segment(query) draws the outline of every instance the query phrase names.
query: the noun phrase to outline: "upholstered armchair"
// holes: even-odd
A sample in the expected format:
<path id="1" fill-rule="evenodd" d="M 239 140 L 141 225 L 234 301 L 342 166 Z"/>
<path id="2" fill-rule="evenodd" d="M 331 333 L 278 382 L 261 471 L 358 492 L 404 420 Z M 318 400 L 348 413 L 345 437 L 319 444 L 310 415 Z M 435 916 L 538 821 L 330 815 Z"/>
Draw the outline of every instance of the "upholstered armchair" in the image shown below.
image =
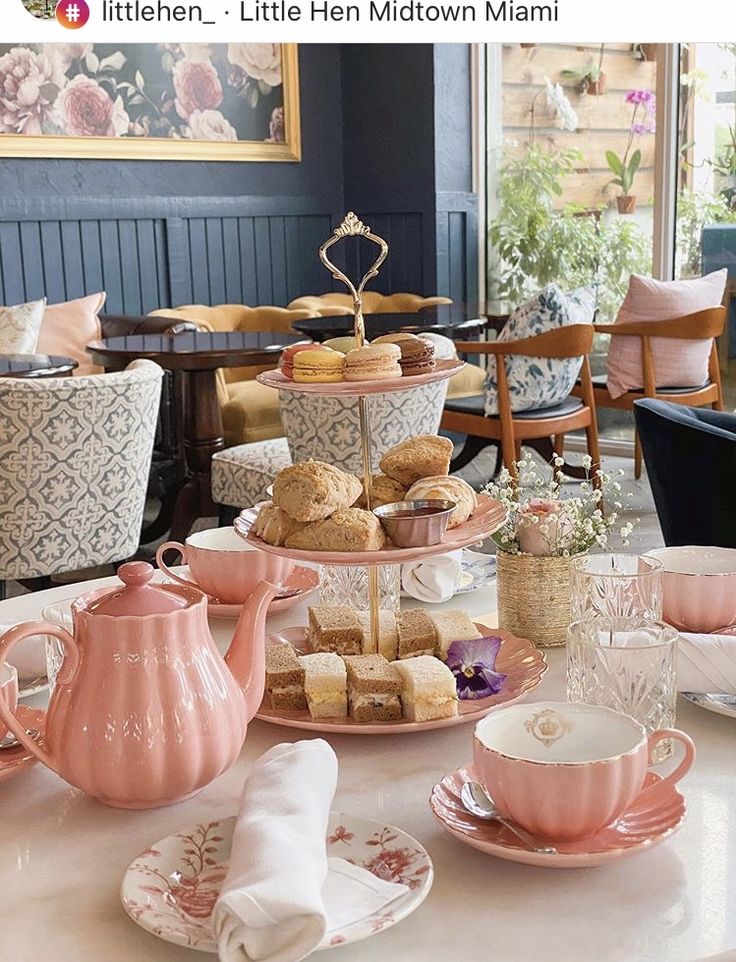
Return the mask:
<path id="1" fill-rule="evenodd" d="M 733 509 L 733 478 L 736 461 L 736 415 L 705 408 L 697 408 L 657 399 L 640 399 L 633 402 L 635 422 L 663 536 L 666 545 L 708 545 L 736 548 L 736 513 Z"/>
<path id="2" fill-rule="evenodd" d="M 258 383 L 254 378 L 268 366 L 249 366 L 222 370 L 220 382 L 220 396 L 225 442 L 227 446 L 282 437 L 284 433 L 279 413 L 278 393 Z M 314 316 L 314 312 L 269 306 L 253 307 L 226 304 L 214 306 L 189 305 L 152 312 L 151 318 L 169 323 L 173 320 L 193 324 L 202 329 L 216 331 L 238 331 L 253 332 L 255 346 L 266 346 L 274 342 L 288 343 L 307 339 L 291 330 L 292 322 Z"/>
<path id="3" fill-rule="evenodd" d="M 424 297 L 416 294 L 404 292 L 386 295 L 371 291 L 364 291 L 362 297 L 363 313 L 415 313 L 422 309 L 435 306 L 453 304 L 450 298 L 439 296 Z M 290 302 L 287 309 L 296 310 L 309 310 L 309 316 L 325 316 L 348 315 L 353 314 L 353 303 L 351 295 L 343 293 L 327 293 L 319 295 L 308 295 L 300 297 Z"/>
<path id="4" fill-rule="evenodd" d="M 161 392 L 162 370 L 154 363 L 142 359 L 131 364 L 125 371 L 59 379 L 0 379 L 0 533 L 0 595 L 7 580 L 32 579 L 124 560 L 138 549 Z"/>

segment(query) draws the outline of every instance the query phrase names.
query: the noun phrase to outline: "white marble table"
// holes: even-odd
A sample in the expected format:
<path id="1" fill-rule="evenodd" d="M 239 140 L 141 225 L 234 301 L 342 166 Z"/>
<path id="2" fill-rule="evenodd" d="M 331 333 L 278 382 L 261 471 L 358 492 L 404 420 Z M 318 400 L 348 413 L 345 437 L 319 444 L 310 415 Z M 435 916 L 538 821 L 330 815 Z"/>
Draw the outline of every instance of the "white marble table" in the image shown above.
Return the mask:
<path id="1" fill-rule="evenodd" d="M 554 871 L 505 862 L 474 851 L 446 834 L 426 805 L 431 786 L 446 772 L 470 758 L 472 726 L 406 736 L 337 736 L 330 739 L 341 763 L 336 808 L 398 825 L 424 843 L 435 863 L 435 884 L 425 904 L 404 922 L 366 941 L 329 951 L 335 962 L 407 962 L 460 958 L 464 962 L 689 962 L 736 947 L 736 725 L 733 720 L 708 713 L 681 700 L 677 722 L 697 740 L 697 764 L 680 785 L 688 802 L 688 818 L 679 832 L 655 850 L 609 866 L 583 870 Z M 109 809 L 69 786 L 39 764 L 0 785 L 0 961 L 5 962 L 195 962 L 202 954 L 157 940 L 127 919 L 117 895 L 126 866 L 148 843 L 200 821 L 234 813 L 245 773 L 256 757 L 278 741 L 294 739 L 295 731 L 254 721 L 238 763 L 192 801 L 147 813 Z M 0 603 L 0 624 L 37 618 L 45 604 L 76 594 L 74 585 Z M 561 651 L 549 652 L 550 669 L 531 698 L 564 698 L 564 657 Z M 495 609 L 494 591 L 483 590 L 449 603 L 475 616 Z M 272 629 L 305 623 L 304 610 L 299 608 L 268 620 Z M 212 620 L 213 635 L 223 648 L 228 642 L 233 623 Z"/>

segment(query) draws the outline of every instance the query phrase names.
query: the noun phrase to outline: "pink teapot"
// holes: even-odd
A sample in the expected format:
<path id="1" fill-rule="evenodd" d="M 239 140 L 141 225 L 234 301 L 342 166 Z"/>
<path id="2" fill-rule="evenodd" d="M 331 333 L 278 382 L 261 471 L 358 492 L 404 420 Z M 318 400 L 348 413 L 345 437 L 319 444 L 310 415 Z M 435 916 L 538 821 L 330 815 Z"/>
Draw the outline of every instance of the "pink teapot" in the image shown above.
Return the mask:
<path id="1" fill-rule="evenodd" d="M 132 809 L 145 809 L 168 805 L 192 796 L 234 764 L 244 742 L 247 725 L 259 708 L 265 684 L 265 619 L 269 604 L 280 588 L 261 581 L 243 607 L 231 644 L 223 660 L 208 629 L 206 596 L 195 588 L 150 583 L 154 568 L 143 561 L 121 565 L 118 575 L 125 586 L 89 592 L 73 601 L 74 637 L 62 628 L 48 622 L 31 622 L 12 628 L 0 638 L 0 664 L 24 637 L 41 634 L 52 635 L 61 641 L 65 655 L 48 708 L 44 742 L 40 746 L 26 732 L 1 699 L 0 720 L 49 768 L 73 785 L 110 806 Z"/>

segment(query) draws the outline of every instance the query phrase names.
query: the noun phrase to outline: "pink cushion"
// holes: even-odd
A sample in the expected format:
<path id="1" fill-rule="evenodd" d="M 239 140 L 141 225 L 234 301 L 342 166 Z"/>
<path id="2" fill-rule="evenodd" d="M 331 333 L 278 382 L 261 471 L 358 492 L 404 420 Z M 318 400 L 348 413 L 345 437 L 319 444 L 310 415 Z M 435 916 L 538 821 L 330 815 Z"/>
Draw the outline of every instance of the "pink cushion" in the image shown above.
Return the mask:
<path id="1" fill-rule="evenodd" d="M 102 292 L 67 302 L 46 306 L 37 345 L 37 352 L 53 355 L 70 357 L 78 361 L 79 367 L 74 371 L 75 375 L 84 375 L 102 373 L 103 369 L 93 364 L 90 356 L 85 349 L 88 342 L 101 338 L 101 327 L 98 315 L 105 303 L 106 294 Z"/>
<path id="2" fill-rule="evenodd" d="M 628 291 L 616 319 L 616 323 L 646 322 L 672 319 L 722 305 L 728 270 L 724 269 L 699 278 L 676 281 L 661 281 L 638 275 L 631 275 Z M 656 387 L 702 386 L 708 381 L 708 361 L 712 344 L 712 339 L 685 340 L 668 338 L 653 338 L 651 342 Z M 608 371 L 607 386 L 612 399 L 618 398 L 628 390 L 643 388 L 643 376 L 640 338 L 619 336 L 611 338 L 608 356 Z"/>

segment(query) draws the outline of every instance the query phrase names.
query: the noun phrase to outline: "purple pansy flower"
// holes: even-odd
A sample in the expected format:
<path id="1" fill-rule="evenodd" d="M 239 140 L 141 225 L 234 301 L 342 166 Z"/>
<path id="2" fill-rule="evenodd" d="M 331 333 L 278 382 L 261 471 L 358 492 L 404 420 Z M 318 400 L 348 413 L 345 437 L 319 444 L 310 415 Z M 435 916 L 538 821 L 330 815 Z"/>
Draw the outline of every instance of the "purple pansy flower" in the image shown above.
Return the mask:
<path id="1" fill-rule="evenodd" d="M 462 700 L 482 699 L 496 694 L 500 691 L 507 676 L 495 671 L 496 659 L 502 643 L 501 638 L 496 636 L 487 636 L 472 640 L 451 642 L 447 655 L 447 665 L 455 676 L 458 696 Z"/>

